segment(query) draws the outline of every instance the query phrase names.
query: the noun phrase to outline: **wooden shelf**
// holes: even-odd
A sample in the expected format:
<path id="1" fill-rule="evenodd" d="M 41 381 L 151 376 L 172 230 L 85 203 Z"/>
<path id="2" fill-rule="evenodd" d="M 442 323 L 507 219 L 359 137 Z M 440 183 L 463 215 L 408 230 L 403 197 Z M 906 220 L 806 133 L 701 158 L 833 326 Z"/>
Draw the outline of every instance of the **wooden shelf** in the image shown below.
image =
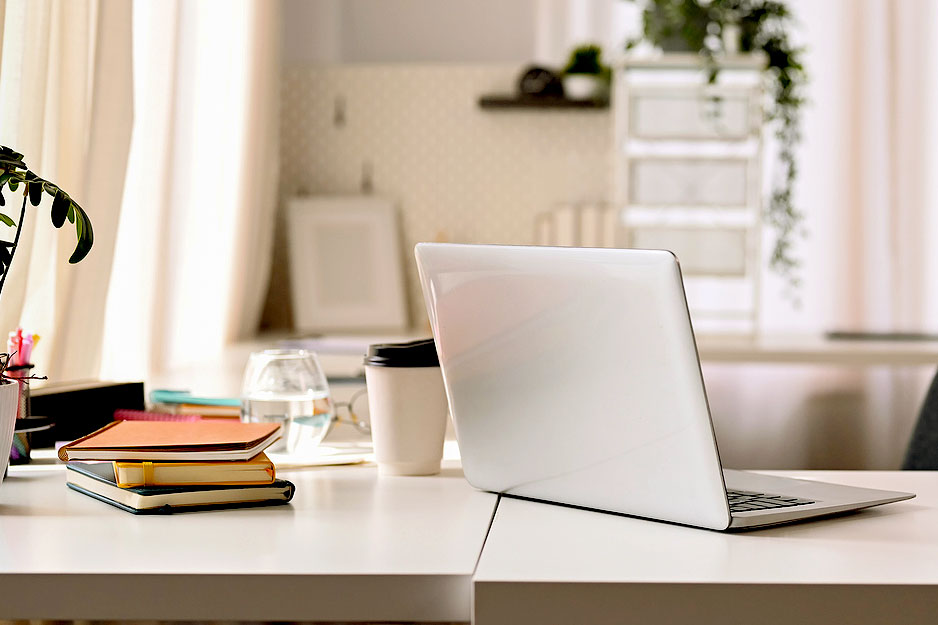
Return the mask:
<path id="1" fill-rule="evenodd" d="M 478 103 L 482 109 L 498 110 L 515 109 L 564 109 L 587 110 L 600 110 L 609 108 L 609 100 L 604 98 L 600 99 L 575 100 L 562 97 L 546 96 L 532 96 L 509 94 L 491 94 L 480 96 Z"/>

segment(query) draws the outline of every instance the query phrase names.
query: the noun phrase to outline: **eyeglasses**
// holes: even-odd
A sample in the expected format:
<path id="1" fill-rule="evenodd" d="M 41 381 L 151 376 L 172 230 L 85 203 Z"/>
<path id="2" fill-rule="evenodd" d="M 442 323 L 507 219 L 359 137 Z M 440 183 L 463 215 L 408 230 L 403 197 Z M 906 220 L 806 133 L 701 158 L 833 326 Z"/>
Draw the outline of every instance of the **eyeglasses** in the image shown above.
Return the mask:
<path id="1" fill-rule="evenodd" d="M 347 402 L 334 402 L 336 418 L 338 422 L 351 424 L 363 434 L 371 434 L 367 396 L 367 389 L 363 388 L 355 392 Z M 344 409 L 347 413 L 347 417 L 340 416 L 340 409 Z"/>

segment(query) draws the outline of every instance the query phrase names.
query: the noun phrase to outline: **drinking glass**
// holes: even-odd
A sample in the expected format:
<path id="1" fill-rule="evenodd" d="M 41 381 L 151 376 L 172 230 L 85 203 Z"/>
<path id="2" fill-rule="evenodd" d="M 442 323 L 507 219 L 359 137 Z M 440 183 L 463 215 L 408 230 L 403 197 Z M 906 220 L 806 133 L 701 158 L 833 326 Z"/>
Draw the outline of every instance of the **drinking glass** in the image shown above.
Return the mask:
<path id="1" fill-rule="evenodd" d="M 286 452 L 292 454 L 311 455 L 331 428 L 335 418 L 335 410 L 326 378 L 322 371 L 315 353 L 304 350 L 267 350 L 251 353 L 243 379 L 241 401 L 241 422 L 275 422 L 283 424 L 282 438 L 267 449 L 273 452 Z"/>

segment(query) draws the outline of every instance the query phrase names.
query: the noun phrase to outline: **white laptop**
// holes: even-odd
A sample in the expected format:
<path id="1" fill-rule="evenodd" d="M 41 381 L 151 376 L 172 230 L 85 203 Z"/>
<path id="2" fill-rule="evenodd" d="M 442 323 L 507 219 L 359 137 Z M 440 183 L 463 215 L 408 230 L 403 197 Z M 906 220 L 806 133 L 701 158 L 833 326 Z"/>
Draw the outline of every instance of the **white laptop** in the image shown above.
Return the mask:
<path id="1" fill-rule="evenodd" d="M 677 259 L 668 251 L 439 244 L 420 243 L 416 248 L 416 256 L 466 477 L 473 486 L 483 490 L 719 530 L 772 525 L 908 499 L 914 494 L 867 489 L 722 469 Z"/>

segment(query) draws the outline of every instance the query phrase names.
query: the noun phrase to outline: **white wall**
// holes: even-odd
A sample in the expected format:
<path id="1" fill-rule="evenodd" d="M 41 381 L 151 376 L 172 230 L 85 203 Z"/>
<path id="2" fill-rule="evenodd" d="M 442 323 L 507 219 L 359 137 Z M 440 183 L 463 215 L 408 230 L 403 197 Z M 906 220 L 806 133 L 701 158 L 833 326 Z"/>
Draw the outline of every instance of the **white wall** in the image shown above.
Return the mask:
<path id="1" fill-rule="evenodd" d="M 284 63 L 294 65 L 329 62 L 484 62 L 525 61 L 530 59 L 534 46 L 534 21 L 532 17 L 537 0 L 519 0 L 508 2 L 497 0 L 477 0 L 471 3 L 460 0 L 394 0 L 389 2 L 370 0 L 285 0 Z"/>
<path id="2" fill-rule="evenodd" d="M 465 63 L 526 63 L 534 61 L 551 65 L 562 65 L 571 47 L 589 41 L 601 43 L 610 55 L 620 49 L 629 25 L 634 23 L 635 6 L 622 0 L 284 0 L 284 62 L 286 66 L 332 63 L 411 63 L 434 62 Z"/>

